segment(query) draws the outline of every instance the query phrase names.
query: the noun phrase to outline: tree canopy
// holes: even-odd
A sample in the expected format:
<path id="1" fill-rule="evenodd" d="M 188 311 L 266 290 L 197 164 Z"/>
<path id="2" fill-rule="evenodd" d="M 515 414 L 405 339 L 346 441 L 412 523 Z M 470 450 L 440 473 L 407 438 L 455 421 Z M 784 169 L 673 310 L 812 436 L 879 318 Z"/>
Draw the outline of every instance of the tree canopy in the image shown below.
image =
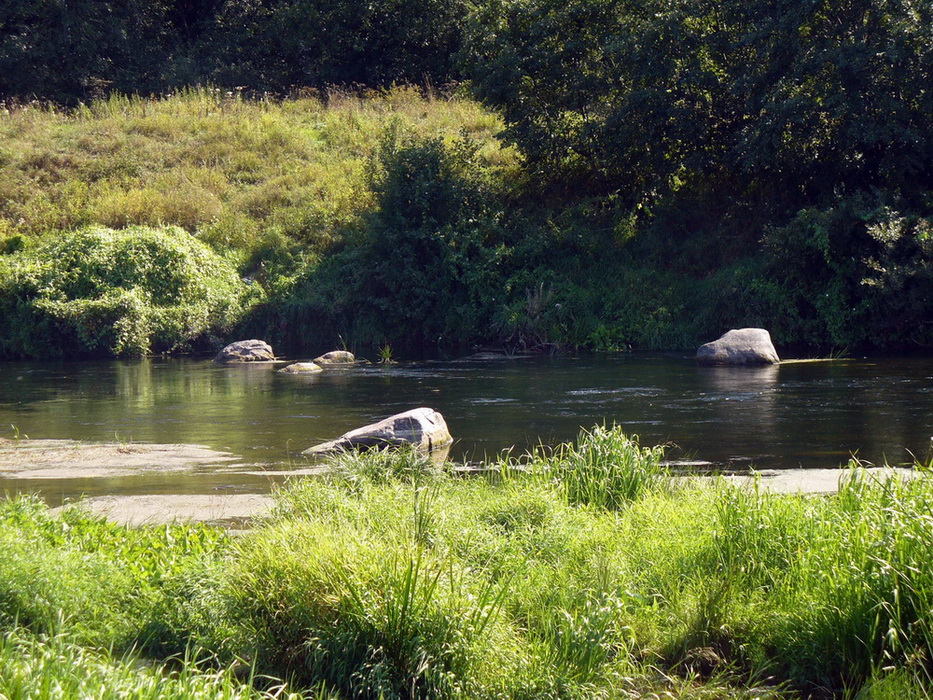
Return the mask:
<path id="1" fill-rule="evenodd" d="M 634 201 L 654 198 L 685 187 L 729 189 L 734 195 L 765 197 L 788 210 L 845 188 L 885 187 L 908 193 L 933 184 L 933 12 L 933 4 L 911 0 L 548 0 L 490 0 L 473 16 L 467 41 L 469 66 L 478 96 L 504 113 L 508 135 L 543 172 L 585 174 L 598 190 L 623 192 Z"/>

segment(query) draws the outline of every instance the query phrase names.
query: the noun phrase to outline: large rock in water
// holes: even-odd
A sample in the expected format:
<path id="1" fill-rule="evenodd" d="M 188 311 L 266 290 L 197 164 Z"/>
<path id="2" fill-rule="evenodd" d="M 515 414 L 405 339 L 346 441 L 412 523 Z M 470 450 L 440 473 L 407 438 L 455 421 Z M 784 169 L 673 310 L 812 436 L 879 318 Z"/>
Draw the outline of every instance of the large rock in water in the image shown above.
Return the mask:
<path id="1" fill-rule="evenodd" d="M 697 361 L 703 364 L 732 365 L 758 365 L 779 363 L 780 359 L 772 343 L 768 330 L 757 328 L 731 329 L 715 341 L 702 345 L 698 350 L 696 356 Z"/>
<path id="2" fill-rule="evenodd" d="M 353 364 L 355 361 L 355 356 L 351 352 L 343 350 L 336 350 L 324 354 L 314 359 L 314 363 L 321 366 L 332 365 Z"/>
<path id="3" fill-rule="evenodd" d="M 238 341 L 228 345 L 219 352 L 214 361 L 220 363 L 237 363 L 252 362 L 275 361 L 275 356 L 270 345 L 260 340 L 253 339 L 249 340 Z"/>
<path id="4" fill-rule="evenodd" d="M 448 445 L 453 441 L 442 414 L 430 408 L 422 407 L 391 416 L 381 421 L 349 432 L 336 439 L 305 450 L 304 454 L 315 455 L 347 450 L 398 446 L 409 444 L 420 450 L 431 451 Z"/>

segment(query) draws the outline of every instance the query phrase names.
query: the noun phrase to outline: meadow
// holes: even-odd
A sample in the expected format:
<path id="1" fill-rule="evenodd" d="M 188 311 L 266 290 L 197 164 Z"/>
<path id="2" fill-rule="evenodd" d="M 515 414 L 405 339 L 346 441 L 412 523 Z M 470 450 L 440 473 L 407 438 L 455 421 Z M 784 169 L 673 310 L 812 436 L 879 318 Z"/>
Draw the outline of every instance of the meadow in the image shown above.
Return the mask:
<path id="1" fill-rule="evenodd" d="M 502 125 L 496 116 L 467 98 L 426 98 L 413 87 L 360 94 L 338 90 L 287 99 L 246 99 L 237 92 L 210 88 L 190 88 L 158 99 L 115 95 L 70 110 L 43 103 L 9 104 L 0 113 L 0 237 L 8 247 L 36 238 L 93 224 L 108 227 L 176 225 L 220 248 L 250 254 L 263 247 L 301 243 L 317 254 L 329 249 L 373 202 L 367 174 L 386 128 L 400 129 L 417 137 L 441 137 L 451 141 L 465 135 L 480 142 L 485 158 L 505 168 L 518 158 L 494 140 Z"/>
<path id="2" fill-rule="evenodd" d="M 399 697 L 466 698 L 720 697 L 926 697 L 930 691 L 933 642 L 933 488 L 925 477 L 909 481 L 871 476 L 851 463 L 835 496 L 779 495 L 719 479 L 671 477 L 661 464 L 663 449 L 644 446 L 615 428 L 598 427 L 557 448 L 490 461 L 487 478 L 463 478 L 413 452 L 349 454 L 335 458 L 326 477 L 294 481 L 278 492 L 276 509 L 240 536 L 205 526 L 178 525 L 129 529 L 87 516 L 78 505 L 57 518 L 35 497 L 8 498 L 0 506 L 0 626 L 0 698 L 46 698 L 54 687 L 69 697 Z"/>

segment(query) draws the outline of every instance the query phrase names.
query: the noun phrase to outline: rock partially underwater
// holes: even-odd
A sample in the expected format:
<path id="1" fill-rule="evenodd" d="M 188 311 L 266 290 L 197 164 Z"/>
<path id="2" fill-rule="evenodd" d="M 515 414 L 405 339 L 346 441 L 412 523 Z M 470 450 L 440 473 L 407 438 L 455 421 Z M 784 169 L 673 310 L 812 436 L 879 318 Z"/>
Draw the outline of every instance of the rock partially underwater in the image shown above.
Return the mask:
<path id="1" fill-rule="evenodd" d="M 252 339 L 234 342 L 222 349 L 214 359 L 215 362 L 226 364 L 252 362 L 268 362 L 276 359 L 271 346 L 262 340 Z"/>
<path id="2" fill-rule="evenodd" d="M 713 365 L 763 365 L 779 363 L 780 359 L 772 343 L 768 330 L 757 328 L 732 329 L 715 341 L 702 345 L 697 351 L 696 358 L 699 363 Z"/>
<path id="3" fill-rule="evenodd" d="M 356 359 L 352 352 L 341 350 L 336 350 L 323 354 L 312 361 L 319 366 L 336 365 L 350 365 L 356 363 Z"/>
<path id="4" fill-rule="evenodd" d="M 322 367 L 313 362 L 297 362 L 288 365 L 278 371 L 281 373 L 290 374 L 315 374 L 323 371 Z"/>
<path id="5" fill-rule="evenodd" d="M 309 455 L 323 455 L 331 453 L 356 449 L 382 448 L 410 445 L 420 450 L 430 452 L 450 445 L 453 440 L 442 414 L 426 406 L 391 416 L 381 421 L 348 432 L 336 439 L 313 447 L 302 453 Z"/>

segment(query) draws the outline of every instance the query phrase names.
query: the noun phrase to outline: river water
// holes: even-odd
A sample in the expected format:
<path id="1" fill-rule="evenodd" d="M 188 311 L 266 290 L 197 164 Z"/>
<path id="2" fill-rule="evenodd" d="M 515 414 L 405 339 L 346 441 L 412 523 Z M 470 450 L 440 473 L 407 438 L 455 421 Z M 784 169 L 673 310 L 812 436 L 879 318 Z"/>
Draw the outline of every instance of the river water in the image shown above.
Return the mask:
<path id="1" fill-rule="evenodd" d="M 517 359 L 490 361 L 439 361 L 334 369 L 310 377 L 279 374 L 275 365 L 219 366 L 208 360 L 184 359 L 66 363 L 0 363 L 0 436 L 116 442 L 191 443 L 235 453 L 241 464 L 256 465 L 249 476 L 229 467 L 208 472 L 156 475 L 46 484 L 0 479 L 0 489 L 58 489 L 62 495 L 191 491 L 224 488 L 252 491 L 268 490 L 270 480 L 255 476 L 256 470 L 286 470 L 304 465 L 299 451 L 382 417 L 422 405 L 442 411 L 456 440 L 451 456 L 458 460 L 478 460 L 511 447 L 516 455 L 535 445 L 573 440 L 581 428 L 616 423 L 648 444 L 667 443 L 670 459 L 704 461 L 725 468 L 753 466 L 760 469 L 840 466 L 853 454 L 874 463 L 900 464 L 929 457 L 933 432 L 933 358 L 853 360 L 785 364 L 760 368 L 703 368 L 684 356 L 630 354 L 602 357 Z"/>

